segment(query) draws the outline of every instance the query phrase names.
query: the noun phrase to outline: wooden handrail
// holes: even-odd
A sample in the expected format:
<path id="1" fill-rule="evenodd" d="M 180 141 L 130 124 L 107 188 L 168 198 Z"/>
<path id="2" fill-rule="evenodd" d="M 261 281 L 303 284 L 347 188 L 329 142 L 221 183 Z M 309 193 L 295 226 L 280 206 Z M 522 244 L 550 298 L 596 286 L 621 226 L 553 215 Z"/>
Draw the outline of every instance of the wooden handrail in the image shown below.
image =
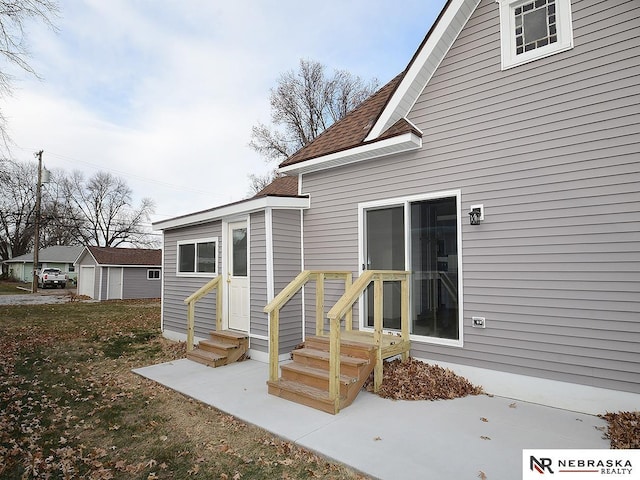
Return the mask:
<path id="1" fill-rule="evenodd" d="M 323 332 L 324 308 L 324 280 L 344 280 L 345 284 L 345 290 L 351 286 L 352 282 L 352 273 L 349 271 L 329 271 L 305 270 L 299 274 L 270 302 L 264 308 L 264 312 L 269 314 L 269 380 L 274 382 L 277 381 L 279 372 L 278 362 L 279 354 L 279 321 L 280 309 L 307 283 L 311 280 L 317 281 L 316 292 L 316 334 L 320 336 Z M 347 329 L 351 329 L 352 317 L 350 311 L 346 316 Z"/>
<path id="2" fill-rule="evenodd" d="M 382 382 L 383 365 L 382 358 L 383 310 L 383 282 L 388 281 L 401 281 L 401 337 L 403 341 L 409 341 L 409 287 L 408 283 L 410 272 L 405 271 L 369 270 L 364 272 L 329 311 L 327 315 L 330 323 L 329 374 L 329 396 L 334 402 L 337 413 L 339 406 L 340 350 L 340 319 L 346 314 L 350 314 L 354 304 L 361 296 L 372 281 L 374 282 L 374 340 L 377 360 L 374 370 L 374 391 L 378 391 Z M 403 359 L 406 359 L 407 354 L 403 352 Z"/>
<path id="3" fill-rule="evenodd" d="M 222 289 L 221 276 L 216 276 L 184 300 L 184 303 L 188 305 L 187 320 L 187 351 L 192 351 L 194 347 L 194 334 L 195 312 L 195 303 L 215 288 L 217 288 L 216 303 L 216 331 L 222 331 Z"/>

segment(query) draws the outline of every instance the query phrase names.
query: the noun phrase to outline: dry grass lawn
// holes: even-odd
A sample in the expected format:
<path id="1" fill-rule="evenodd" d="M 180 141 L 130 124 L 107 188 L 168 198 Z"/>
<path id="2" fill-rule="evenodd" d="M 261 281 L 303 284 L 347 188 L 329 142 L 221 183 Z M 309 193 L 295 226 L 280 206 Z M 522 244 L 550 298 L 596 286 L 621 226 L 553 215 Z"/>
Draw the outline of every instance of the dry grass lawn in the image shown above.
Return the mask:
<path id="1" fill-rule="evenodd" d="M 159 303 L 118 301 L 98 303 L 76 302 L 56 305 L 0 307 L 0 478 L 172 479 L 193 478 L 220 479 L 294 479 L 303 478 L 362 479 L 366 477 L 275 437 L 269 433 L 133 374 L 130 369 L 185 356 L 184 346 L 163 340 L 159 331 Z"/>

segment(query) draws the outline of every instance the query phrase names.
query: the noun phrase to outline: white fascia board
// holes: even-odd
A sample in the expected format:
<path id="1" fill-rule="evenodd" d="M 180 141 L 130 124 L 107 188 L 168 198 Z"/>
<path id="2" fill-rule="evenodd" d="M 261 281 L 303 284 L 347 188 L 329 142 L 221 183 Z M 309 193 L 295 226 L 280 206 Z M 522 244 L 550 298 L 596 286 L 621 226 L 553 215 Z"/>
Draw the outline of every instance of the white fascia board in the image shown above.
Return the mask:
<path id="1" fill-rule="evenodd" d="M 287 173 L 295 173 L 300 174 L 313 172 L 390 155 L 418 149 L 422 147 L 422 138 L 412 132 L 403 134 L 393 137 L 372 143 L 359 146 L 346 150 L 301 162 L 296 164 L 280 168 L 280 172 Z"/>
<path id="2" fill-rule="evenodd" d="M 400 119 L 406 116 L 415 103 L 444 57 L 479 3 L 479 0 L 453 0 L 446 10 L 422 47 L 399 85 L 365 140 L 370 141 L 378 137 Z M 464 15 L 464 22 L 456 21 L 458 15 Z M 444 48 L 444 53 L 441 58 L 437 58 L 437 53 L 441 52 Z M 466 11 L 462 8 L 466 6 Z"/>
<path id="3" fill-rule="evenodd" d="M 228 217 L 247 214 L 268 208 L 283 209 L 308 209 L 310 205 L 310 198 L 302 197 L 287 197 L 267 196 L 249 200 L 209 210 L 186 215 L 178 218 L 176 218 L 152 223 L 153 230 L 166 230 L 199 224 L 217 220 Z"/>

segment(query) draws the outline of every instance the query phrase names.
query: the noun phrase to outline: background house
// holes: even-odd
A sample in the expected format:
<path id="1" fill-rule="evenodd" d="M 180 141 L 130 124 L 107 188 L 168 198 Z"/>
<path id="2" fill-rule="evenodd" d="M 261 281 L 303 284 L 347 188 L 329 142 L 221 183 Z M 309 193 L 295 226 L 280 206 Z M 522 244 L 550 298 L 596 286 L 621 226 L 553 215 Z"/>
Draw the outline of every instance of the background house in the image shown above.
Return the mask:
<path id="1" fill-rule="evenodd" d="M 52 246 L 39 250 L 38 257 L 40 268 L 58 268 L 62 271 L 68 274 L 69 279 L 76 280 L 77 275 L 75 269 L 74 263 L 83 247 L 79 246 Z M 31 252 L 2 262 L 8 266 L 8 271 L 9 277 L 25 282 L 31 282 L 33 278 L 33 252 Z"/>
<path id="2" fill-rule="evenodd" d="M 161 294 L 162 270 L 162 251 L 158 249 L 145 249 L 102 247 L 89 246 L 83 249 L 76 259 L 75 263 L 78 276 L 78 295 L 84 295 L 97 300 L 149 298 L 160 298 Z"/>

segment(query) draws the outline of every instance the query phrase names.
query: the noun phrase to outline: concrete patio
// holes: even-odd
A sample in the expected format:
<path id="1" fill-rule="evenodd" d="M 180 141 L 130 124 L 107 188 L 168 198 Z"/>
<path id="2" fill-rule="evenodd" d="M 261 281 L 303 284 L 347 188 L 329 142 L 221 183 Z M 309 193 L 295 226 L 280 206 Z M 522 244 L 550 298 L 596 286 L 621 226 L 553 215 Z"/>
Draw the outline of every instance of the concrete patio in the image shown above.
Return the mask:
<path id="1" fill-rule="evenodd" d="M 267 394 L 268 364 L 250 360 L 214 369 L 184 359 L 134 370 L 138 374 L 207 404 L 333 460 L 345 464 L 374 478 L 397 480 L 400 471 L 403 479 L 475 479 L 483 472 L 489 480 L 511 480 L 522 477 L 522 449 L 555 449 L 572 448 L 609 449 L 609 444 L 599 429 L 607 424 L 598 417 L 503 398 L 484 395 L 444 401 L 395 401 L 384 399 L 367 392 L 361 392 L 352 405 L 334 416 Z"/>

